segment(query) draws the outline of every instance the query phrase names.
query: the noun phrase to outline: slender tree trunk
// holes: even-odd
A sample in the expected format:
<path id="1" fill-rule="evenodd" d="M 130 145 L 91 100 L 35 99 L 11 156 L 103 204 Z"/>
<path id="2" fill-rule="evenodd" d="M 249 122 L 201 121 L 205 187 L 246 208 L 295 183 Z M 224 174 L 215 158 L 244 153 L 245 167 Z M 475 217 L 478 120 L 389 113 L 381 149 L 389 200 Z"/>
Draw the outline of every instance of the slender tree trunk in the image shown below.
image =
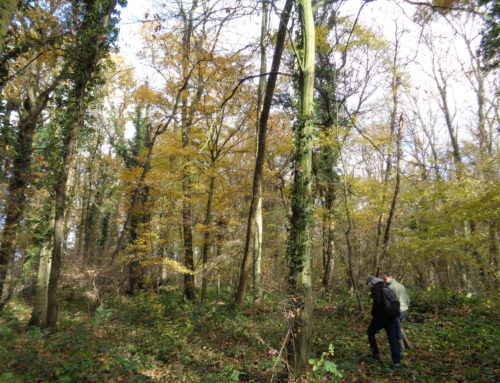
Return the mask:
<path id="1" fill-rule="evenodd" d="M 223 219 L 219 219 L 217 223 L 217 231 L 215 237 L 215 257 L 217 264 L 219 263 L 220 258 L 222 251 L 222 244 L 223 236 L 222 232 L 224 228 L 225 225 Z M 220 296 L 221 292 L 221 277 L 220 266 L 218 264 L 217 270 L 217 284 L 216 286 L 217 296 Z"/>
<path id="2" fill-rule="evenodd" d="M 453 124 L 451 113 L 449 109 L 448 96 L 448 89 L 447 79 L 440 65 L 435 63 L 434 58 L 432 62 L 433 77 L 441 99 L 440 107 L 443 113 L 450 140 L 452 147 L 452 152 L 454 161 L 457 168 L 458 176 L 460 178 L 462 167 L 462 160 L 457 137 Z"/>
<path id="3" fill-rule="evenodd" d="M 404 122 L 402 114 L 399 119 L 399 126 L 396 139 L 396 176 L 394 192 L 392 197 L 391 204 L 385 228 L 382 246 L 382 250 L 380 258 L 380 261 L 376 270 L 376 275 L 380 275 L 381 271 L 380 269 L 386 265 L 384 263 L 388 253 L 389 244 L 392 225 L 396 211 L 397 204 L 399 196 L 401 176 L 402 145 L 402 140 L 404 133 Z"/>
<path id="4" fill-rule="evenodd" d="M 135 244 L 139 237 L 141 227 L 143 227 L 149 223 L 152 215 L 149 212 L 148 204 L 149 194 L 149 187 L 144 186 L 141 191 L 139 198 L 140 202 L 138 208 L 132 212 L 132 216 L 129 235 L 130 235 L 129 243 Z M 129 284 L 127 293 L 134 294 L 137 289 L 143 289 L 143 281 L 144 277 L 143 272 L 144 271 L 141 265 L 141 255 L 133 254 L 133 258 L 128 267 L 128 274 Z"/>
<path id="5" fill-rule="evenodd" d="M 209 225 L 211 224 L 212 206 L 212 201 L 214 192 L 215 178 L 210 176 L 209 186 L 206 209 L 205 220 L 204 224 L 205 226 L 204 239 L 202 252 L 202 256 L 203 272 L 202 281 L 201 300 L 204 301 L 207 295 L 207 288 L 208 280 L 207 275 L 208 273 L 206 269 L 208 261 L 208 256 L 209 250 L 212 244 L 210 239 L 211 237 L 209 230 Z"/>
<path id="6" fill-rule="evenodd" d="M 109 25 L 117 0 L 109 0 L 103 12 L 98 12 L 97 8 L 89 9 L 89 13 L 84 17 L 83 27 L 95 34 L 95 39 L 90 39 L 82 33 L 82 39 L 76 49 L 81 50 L 84 55 L 79 62 L 74 63 L 77 75 L 72 93 L 68 102 L 66 124 L 64 131 L 62 163 L 56 179 L 55 194 L 55 208 L 54 233 L 52 255 L 48 292 L 47 327 L 55 331 L 57 324 L 58 309 L 57 292 L 63 251 L 64 231 L 64 223 L 68 178 L 73 161 L 80 128 L 83 122 L 86 100 L 87 85 L 93 75 L 109 35 Z M 99 3 L 91 3 L 92 7 L 99 7 Z M 99 18 L 95 19 L 97 13 Z"/>
<path id="7" fill-rule="evenodd" d="M 488 223 L 489 244 L 488 248 L 489 252 L 488 272 L 494 282 L 494 286 L 498 287 L 499 278 L 498 277 L 500 269 L 499 264 L 500 254 L 499 237 L 498 222 L 493 221 Z"/>
<path id="8" fill-rule="evenodd" d="M 79 124 L 73 123 L 69 128 L 68 134 L 64 144 L 65 150 L 62 167 L 56 182 L 55 214 L 53 246 L 48 293 L 47 327 L 54 329 L 56 328 L 58 312 L 57 297 L 57 292 L 63 249 L 62 247 L 64 239 L 64 220 L 66 204 L 66 195 L 69 170 L 72 164 L 79 126 Z"/>
<path id="9" fill-rule="evenodd" d="M 110 264 L 114 262 L 119 253 L 125 248 L 130 232 L 131 223 L 134 217 L 137 206 L 141 200 L 141 195 L 143 191 L 147 175 L 151 167 L 151 163 L 153 155 L 153 150 L 156 139 L 159 135 L 159 129 L 157 129 L 147 149 L 146 159 L 136 186 L 133 190 L 130 200 L 130 206 L 124 223 L 122 228 L 115 248 L 112 254 Z"/>
<path id="10" fill-rule="evenodd" d="M 195 270 L 193 249 L 192 220 L 191 191 L 191 181 L 189 175 L 185 175 L 183 178 L 182 186 L 184 198 L 182 212 L 183 237 L 185 260 L 185 267 L 192 271 Z M 186 298 L 191 301 L 196 300 L 194 274 L 184 274 L 184 293 Z"/>
<path id="11" fill-rule="evenodd" d="M 182 205 L 182 219 L 184 251 L 185 256 L 184 261 L 186 268 L 194 272 L 195 268 L 193 246 L 192 219 L 192 204 L 191 199 L 192 195 L 191 184 L 191 167 L 187 163 L 183 170 L 182 185 L 183 200 Z M 184 79 L 188 79 L 190 71 L 189 66 L 191 56 L 191 41 L 193 33 L 194 23 L 194 14 L 199 2 L 194 0 L 187 15 L 183 8 L 181 11 L 184 24 L 183 36 L 182 69 L 182 75 Z M 181 96 L 181 122 L 182 146 L 185 150 L 190 144 L 190 131 L 193 118 L 194 106 L 202 95 L 200 85 L 197 90 L 196 100 L 189 100 L 189 92 L 183 92 Z M 195 279 L 193 274 L 184 274 L 184 295 L 189 301 L 194 301 L 196 297 L 195 290 Z"/>
<path id="12" fill-rule="evenodd" d="M 170 251 L 173 247 L 169 244 L 170 238 L 170 231 L 168 227 L 164 228 L 163 235 L 162 239 L 163 239 L 162 251 L 162 255 L 164 260 L 169 259 Z M 159 285 L 162 286 L 167 286 L 168 282 L 168 270 L 167 265 L 164 261 L 161 266 L 160 271 L 160 276 Z"/>
<path id="13" fill-rule="evenodd" d="M 262 184 L 257 191 L 257 201 L 255 223 L 255 239 L 254 246 L 253 269 L 253 281 L 255 293 L 254 298 L 254 302 L 259 302 L 262 296 L 262 290 L 260 285 L 261 281 L 262 242 L 263 229 L 262 208 Z M 266 43 L 266 39 L 268 27 L 269 11 L 269 5 L 268 0 L 263 0 L 262 5 L 262 18 L 261 25 L 260 48 L 260 71 L 261 77 L 259 78 L 257 110 L 256 141 L 256 148 L 258 148 L 258 144 L 260 116 L 262 108 L 262 102 L 264 97 L 266 85 L 266 80 L 264 75 L 267 71 Z"/>
<path id="14" fill-rule="evenodd" d="M 315 28 L 311 0 L 300 0 L 299 5 L 299 11 L 301 23 L 303 50 L 303 57 L 299 58 L 301 71 L 300 104 L 300 115 L 294 130 L 294 181 L 292 191 L 292 212 L 288 248 L 290 263 L 290 275 L 289 284 L 293 317 L 291 324 L 290 357 L 293 368 L 294 377 L 297 379 L 307 373 L 312 337 L 312 317 L 313 311 L 310 242 L 309 227 L 313 208 L 311 191 L 312 161 L 313 111 L 314 111 L 313 100 L 315 73 Z"/>
<path id="15" fill-rule="evenodd" d="M 267 123 L 270 111 L 273 96 L 284 46 L 286 34 L 286 30 L 291 11 L 293 0 L 287 0 L 280 18 L 280 24 L 276 38 L 276 44 L 271 69 L 271 73 L 269 76 L 259 120 L 259 129 L 256 161 L 255 165 L 252 192 L 252 196 L 248 220 L 245 247 L 240 273 L 237 293 L 235 301 L 238 308 L 242 306 L 246 293 L 252 265 L 253 247 L 255 243 L 255 237 L 256 217 L 259 191 L 262 187 L 262 177 L 265 155 L 267 131 Z"/>
<path id="16" fill-rule="evenodd" d="M 450 139 L 452 146 L 452 150 L 454 161 L 457 166 L 461 166 L 462 161 L 459 147 L 457 138 L 454 129 L 448 104 L 447 97 L 447 91 L 444 85 L 443 87 L 439 87 L 440 94 L 442 99 L 442 104 L 443 102 L 442 108 L 445 118 L 447 128 Z"/>
<path id="17" fill-rule="evenodd" d="M 401 75 L 399 72 L 398 63 L 399 39 L 396 39 L 396 43 L 392 65 L 392 76 L 391 80 L 392 100 L 392 108 L 390 118 L 390 132 L 388 150 L 386 161 L 385 172 L 383 182 L 381 205 L 381 212 L 378 219 L 377 226 L 376 245 L 373 269 L 376 276 L 378 276 L 380 272 L 380 264 L 383 251 L 383 237 L 382 237 L 384 229 L 384 214 L 383 210 L 385 206 L 388 196 L 387 188 L 391 177 L 393 164 L 394 146 L 394 135 L 397 129 L 399 104 L 399 97 L 401 82 Z"/>
<path id="18" fill-rule="evenodd" d="M 338 144 L 340 149 L 339 153 L 343 166 L 344 170 L 344 174 L 342 186 L 344 206 L 347 220 L 347 227 L 344 232 L 347 248 L 346 265 L 350 284 L 355 293 L 357 301 L 359 311 L 362 312 L 363 310 L 363 305 L 361 300 L 357 282 L 354 273 L 352 262 L 352 250 L 351 239 L 350 235 L 352 228 L 353 224 L 349 207 L 348 194 L 347 178 L 348 174 L 347 166 L 343 155 L 342 154 L 342 148 L 340 140 L 337 135 Z"/>
<path id="19" fill-rule="evenodd" d="M 335 239 L 334 206 L 334 195 L 335 191 L 332 183 L 324 188 L 322 200 L 326 211 L 323 221 L 323 275 L 322 282 L 325 289 L 328 290 L 331 288 L 334 270 Z"/>
<path id="20" fill-rule="evenodd" d="M 334 271 L 335 261 L 334 256 L 335 252 L 334 231 L 333 223 L 329 222 L 327 225 L 326 238 L 325 260 L 323 280 L 323 285 L 328 292 L 331 289 L 332 285 Z"/>
<path id="21" fill-rule="evenodd" d="M 477 112 L 478 116 L 478 128 L 481 160 L 484 161 L 487 155 L 491 155 L 492 151 L 492 143 L 490 142 L 486 127 L 486 123 L 485 108 L 486 100 L 484 86 L 484 79 L 481 74 L 477 74 L 477 98 L 478 108 Z"/>

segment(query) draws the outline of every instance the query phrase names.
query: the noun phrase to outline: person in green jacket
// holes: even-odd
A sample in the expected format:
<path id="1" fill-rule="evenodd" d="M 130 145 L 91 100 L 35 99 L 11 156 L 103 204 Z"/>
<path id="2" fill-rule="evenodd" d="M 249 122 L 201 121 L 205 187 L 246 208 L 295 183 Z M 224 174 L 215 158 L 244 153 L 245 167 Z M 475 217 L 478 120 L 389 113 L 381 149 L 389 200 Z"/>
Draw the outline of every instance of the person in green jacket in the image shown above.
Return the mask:
<path id="1" fill-rule="evenodd" d="M 400 347 L 401 351 L 405 351 L 405 344 L 408 349 L 409 345 L 407 341 L 405 341 L 404 333 L 402 327 L 402 323 L 407 314 L 410 302 L 410 299 L 406 289 L 403 285 L 395 280 L 392 273 L 386 272 L 383 276 L 384 281 L 390 289 L 394 292 L 400 303 L 400 314 L 397 319 L 398 327 L 398 340 Z"/>

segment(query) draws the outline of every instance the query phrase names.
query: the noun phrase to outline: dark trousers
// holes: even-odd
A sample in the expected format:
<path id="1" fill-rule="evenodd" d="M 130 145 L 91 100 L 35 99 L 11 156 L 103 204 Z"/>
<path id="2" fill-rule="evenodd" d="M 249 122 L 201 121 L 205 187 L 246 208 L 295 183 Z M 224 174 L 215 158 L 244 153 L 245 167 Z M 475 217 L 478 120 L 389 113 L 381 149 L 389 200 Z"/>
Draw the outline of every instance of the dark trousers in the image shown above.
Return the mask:
<path id="1" fill-rule="evenodd" d="M 402 328 L 402 323 L 408 312 L 404 311 L 400 313 L 399 317 L 396 318 L 398 328 L 397 329 L 398 339 L 403 339 L 403 336 L 401 328 Z"/>
<path id="2" fill-rule="evenodd" d="M 368 339 L 373 355 L 379 355 L 379 352 L 375 335 L 383 328 L 384 328 L 387 334 L 390 346 L 392 362 L 395 364 L 400 362 L 400 350 L 398 342 L 398 321 L 395 319 L 390 322 L 383 322 L 375 318 L 373 318 L 367 330 Z"/>

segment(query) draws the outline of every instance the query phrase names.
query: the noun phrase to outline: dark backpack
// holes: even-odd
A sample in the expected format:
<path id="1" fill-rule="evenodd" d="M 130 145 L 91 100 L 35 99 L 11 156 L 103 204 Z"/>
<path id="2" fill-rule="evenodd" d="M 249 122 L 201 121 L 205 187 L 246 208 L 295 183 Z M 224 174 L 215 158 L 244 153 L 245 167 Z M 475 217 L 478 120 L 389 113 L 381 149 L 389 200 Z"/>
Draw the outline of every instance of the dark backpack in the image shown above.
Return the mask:
<path id="1" fill-rule="evenodd" d="M 399 316 L 400 312 L 400 303 L 397 297 L 393 291 L 389 288 L 387 287 L 383 287 L 383 303 L 382 308 L 385 313 L 392 317 L 396 317 Z"/>

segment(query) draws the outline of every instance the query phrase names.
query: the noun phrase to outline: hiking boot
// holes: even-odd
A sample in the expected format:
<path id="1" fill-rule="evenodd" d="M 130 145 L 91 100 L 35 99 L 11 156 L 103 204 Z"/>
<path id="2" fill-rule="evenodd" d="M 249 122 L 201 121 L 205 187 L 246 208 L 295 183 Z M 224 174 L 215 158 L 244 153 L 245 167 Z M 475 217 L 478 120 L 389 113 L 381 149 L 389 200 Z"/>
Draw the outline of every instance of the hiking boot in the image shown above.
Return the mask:
<path id="1" fill-rule="evenodd" d="M 399 369 L 401 368 L 401 364 L 399 363 L 394 363 L 390 366 L 394 369 Z"/>
<path id="2" fill-rule="evenodd" d="M 372 358 L 372 359 L 380 361 L 381 359 L 381 358 L 380 354 L 370 354 L 370 358 Z"/>

